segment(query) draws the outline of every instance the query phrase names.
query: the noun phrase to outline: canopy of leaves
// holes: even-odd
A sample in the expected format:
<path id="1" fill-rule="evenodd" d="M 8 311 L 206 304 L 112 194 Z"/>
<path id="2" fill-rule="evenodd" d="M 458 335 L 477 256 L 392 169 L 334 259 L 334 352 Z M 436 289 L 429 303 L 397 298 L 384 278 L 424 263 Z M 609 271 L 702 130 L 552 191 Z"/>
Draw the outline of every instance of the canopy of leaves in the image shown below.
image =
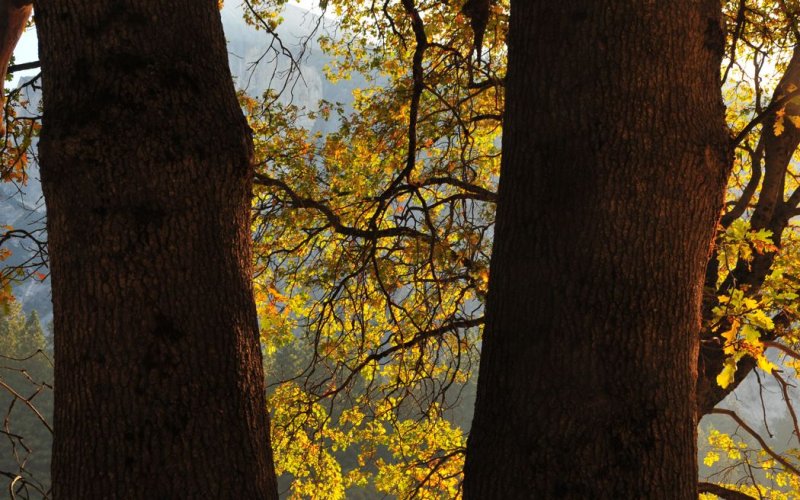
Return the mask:
<path id="1" fill-rule="evenodd" d="M 483 301 L 486 291 L 499 157 L 508 6 L 502 2 L 494 4 L 478 61 L 470 21 L 457 2 L 328 2 L 322 6 L 333 16 L 321 18 L 316 36 L 331 61 L 326 70 L 330 81 L 361 76 L 368 84 L 354 91 L 351 104 L 323 102 L 313 110 L 278 105 L 272 98 L 242 97 L 255 134 L 258 164 L 254 222 L 257 298 L 269 372 L 280 379 L 271 399 L 279 471 L 291 475 L 294 497 L 338 498 L 351 487 L 402 497 L 454 497 L 459 493 L 467 419 L 454 412 L 477 369 Z M 270 29 L 280 2 L 251 1 L 249 19 Z M 318 115 L 332 123 L 332 133 L 313 133 L 296 125 L 304 112 Z"/>

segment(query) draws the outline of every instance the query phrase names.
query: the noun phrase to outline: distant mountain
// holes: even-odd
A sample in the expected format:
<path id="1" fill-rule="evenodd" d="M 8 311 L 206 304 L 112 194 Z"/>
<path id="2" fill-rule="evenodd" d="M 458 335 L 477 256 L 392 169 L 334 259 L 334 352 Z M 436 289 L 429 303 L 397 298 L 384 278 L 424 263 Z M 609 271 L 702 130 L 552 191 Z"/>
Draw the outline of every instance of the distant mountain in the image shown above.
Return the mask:
<path id="1" fill-rule="evenodd" d="M 244 22 L 240 8 L 229 4 L 221 11 L 226 35 L 228 40 L 229 62 L 237 87 L 246 91 L 252 96 L 260 96 L 268 89 L 280 89 L 286 81 L 286 77 L 290 76 L 286 91 L 281 97 L 281 101 L 285 103 L 291 102 L 299 106 L 314 109 L 325 94 L 324 76 L 321 71 L 326 61 L 317 43 L 312 40 L 307 43 L 305 51 L 307 55 L 300 62 L 300 74 L 288 75 L 291 67 L 289 58 L 281 54 L 277 43 L 268 32 L 255 29 Z M 283 45 L 294 54 L 301 53 L 301 38 L 312 30 L 317 21 L 318 17 L 300 8 L 287 5 L 283 15 L 284 21 L 279 27 L 277 32 Z M 303 126 L 311 129 L 314 125 L 314 121 L 308 120 Z"/>
<path id="2" fill-rule="evenodd" d="M 308 41 L 308 34 L 314 29 L 320 18 L 306 10 L 292 5 L 286 5 L 282 16 L 284 20 L 277 29 L 277 33 L 284 47 L 291 52 L 299 63 L 299 71 L 292 74 L 280 99 L 282 103 L 291 103 L 307 110 L 316 110 L 320 99 L 334 102 L 351 103 L 353 89 L 364 85 L 364 80 L 356 76 L 351 80 L 332 83 L 325 78 L 322 68 L 332 60 L 324 54 L 316 41 L 317 34 Z M 228 42 L 229 62 L 237 87 L 254 96 L 260 96 L 268 89 L 281 89 L 286 81 L 287 74 L 291 67 L 288 57 L 276 53 L 274 49 L 280 50 L 270 34 L 263 30 L 257 30 L 243 21 L 241 7 L 228 3 L 222 11 L 222 17 Z M 325 130 L 329 127 L 319 120 L 306 119 L 299 124 L 308 129 Z M 323 25 L 318 30 L 325 30 Z"/>
<path id="3" fill-rule="evenodd" d="M 45 239 L 46 235 L 42 232 L 45 224 L 45 208 L 39 176 L 38 164 L 33 160 L 28 167 L 28 183 L 22 186 L 6 182 L 0 182 L 0 224 L 11 226 L 16 229 L 21 229 L 34 233 L 37 238 Z M 26 313 L 37 309 L 43 323 L 47 325 L 52 319 L 52 305 L 50 299 L 50 288 L 49 281 L 28 280 L 16 286 L 14 292 Z M 4 247 L 12 251 L 12 256 L 0 265 L 20 265 L 31 259 L 36 257 L 36 247 L 32 241 L 21 239 L 12 239 L 4 244 Z M 28 106 L 17 110 L 19 116 L 27 116 L 36 115 L 41 101 L 40 89 L 30 84 L 32 77 L 27 77 L 20 80 L 22 99 L 28 101 Z"/>

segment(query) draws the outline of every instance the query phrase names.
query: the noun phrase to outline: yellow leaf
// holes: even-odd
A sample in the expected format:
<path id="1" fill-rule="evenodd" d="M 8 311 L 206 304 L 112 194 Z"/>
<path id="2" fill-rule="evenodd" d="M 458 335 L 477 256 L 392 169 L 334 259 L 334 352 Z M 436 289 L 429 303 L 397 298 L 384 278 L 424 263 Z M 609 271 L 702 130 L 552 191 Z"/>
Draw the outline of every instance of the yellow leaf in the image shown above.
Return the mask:
<path id="1" fill-rule="evenodd" d="M 757 329 L 750 325 L 747 324 L 742 327 L 742 332 L 746 341 L 752 344 L 760 344 L 760 340 L 761 334 Z"/>
<path id="2" fill-rule="evenodd" d="M 754 326 L 768 331 L 774 329 L 774 323 L 772 319 L 762 310 L 756 310 L 747 314 L 747 318 L 749 322 L 753 324 Z"/>
<path id="3" fill-rule="evenodd" d="M 725 362 L 725 365 L 722 371 L 716 378 L 717 383 L 720 387 L 724 389 L 728 387 L 734 380 L 735 373 L 736 369 L 736 365 L 732 358 L 728 358 Z"/>
<path id="4" fill-rule="evenodd" d="M 730 329 L 720 335 L 724 338 L 729 342 L 731 342 L 735 339 L 740 323 L 740 318 L 734 318 L 731 323 Z"/>
<path id="5" fill-rule="evenodd" d="M 705 465 L 709 467 L 713 466 L 716 462 L 720 460 L 720 458 L 719 454 L 713 451 L 709 451 L 706 455 L 703 461 Z"/>
<path id="6" fill-rule="evenodd" d="M 781 135 L 784 130 L 784 124 L 785 108 L 776 112 L 776 116 L 775 121 L 773 126 L 774 134 L 776 137 Z"/>
<path id="7" fill-rule="evenodd" d="M 772 363 L 763 355 L 759 355 L 757 358 L 759 368 L 763 370 L 768 373 L 772 373 L 773 369 L 777 369 L 777 366 Z"/>
<path id="8" fill-rule="evenodd" d="M 736 337 L 739 328 L 740 322 L 740 318 L 734 318 L 731 323 L 730 329 L 720 335 L 726 340 L 724 347 L 724 354 L 733 354 L 735 350 L 733 343 Z"/>

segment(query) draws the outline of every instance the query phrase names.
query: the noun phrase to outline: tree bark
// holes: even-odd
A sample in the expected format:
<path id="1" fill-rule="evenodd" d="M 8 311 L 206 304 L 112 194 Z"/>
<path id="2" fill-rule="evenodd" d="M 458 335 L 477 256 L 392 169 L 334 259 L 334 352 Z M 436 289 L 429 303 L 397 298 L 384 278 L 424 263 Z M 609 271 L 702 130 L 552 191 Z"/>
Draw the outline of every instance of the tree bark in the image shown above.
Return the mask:
<path id="1" fill-rule="evenodd" d="M 729 168 L 730 140 L 725 126 L 719 72 L 723 42 L 719 3 L 713 0 L 678 0 L 667 8 L 655 2 L 592 0 L 561 3 L 512 0 L 503 153 L 496 228 L 476 408 L 468 449 L 464 483 L 466 498 L 652 498 L 689 499 L 697 496 L 695 391 L 702 282 Z"/>
<path id="2" fill-rule="evenodd" d="M 42 183 L 46 199 L 54 311 L 56 372 L 53 467 L 54 497 L 60 499 L 117 498 L 277 498 L 269 439 L 261 356 L 251 280 L 250 200 L 252 176 L 250 131 L 237 104 L 216 0 L 177 0 L 167 3 L 154 0 L 37 0 L 35 4 L 43 76 L 44 122 L 40 145 Z"/>

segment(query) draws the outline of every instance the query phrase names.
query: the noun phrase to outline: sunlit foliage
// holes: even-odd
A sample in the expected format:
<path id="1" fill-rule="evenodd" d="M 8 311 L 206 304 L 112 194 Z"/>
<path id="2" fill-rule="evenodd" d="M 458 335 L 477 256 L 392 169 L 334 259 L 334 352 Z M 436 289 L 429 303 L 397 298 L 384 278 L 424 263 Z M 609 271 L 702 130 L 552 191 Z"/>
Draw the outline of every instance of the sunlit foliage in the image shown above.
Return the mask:
<path id="1" fill-rule="evenodd" d="M 258 164 L 254 224 L 260 321 L 271 368 L 284 382 L 273 392 L 274 431 L 279 440 L 277 469 L 292 476 L 293 495 L 336 498 L 348 487 L 368 485 L 381 493 L 402 497 L 453 497 L 459 494 L 465 437 L 450 411 L 477 370 L 483 298 L 486 292 L 496 185 L 498 181 L 507 5 L 496 4 L 484 39 L 481 61 L 477 60 L 471 24 L 456 2 L 386 2 L 382 4 L 331 1 L 323 6 L 333 17 L 323 19 L 316 34 L 322 49 L 331 57 L 326 76 L 333 81 L 359 76 L 367 83 L 353 91 L 352 104 L 322 102 L 318 109 L 299 109 L 270 99 L 243 98 L 255 135 Z M 336 124 L 333 133 L 313 133 L 296 125 L 307 112 Z M 276 3 L 252 1 L 251 19 L 272 28 Z"/>

